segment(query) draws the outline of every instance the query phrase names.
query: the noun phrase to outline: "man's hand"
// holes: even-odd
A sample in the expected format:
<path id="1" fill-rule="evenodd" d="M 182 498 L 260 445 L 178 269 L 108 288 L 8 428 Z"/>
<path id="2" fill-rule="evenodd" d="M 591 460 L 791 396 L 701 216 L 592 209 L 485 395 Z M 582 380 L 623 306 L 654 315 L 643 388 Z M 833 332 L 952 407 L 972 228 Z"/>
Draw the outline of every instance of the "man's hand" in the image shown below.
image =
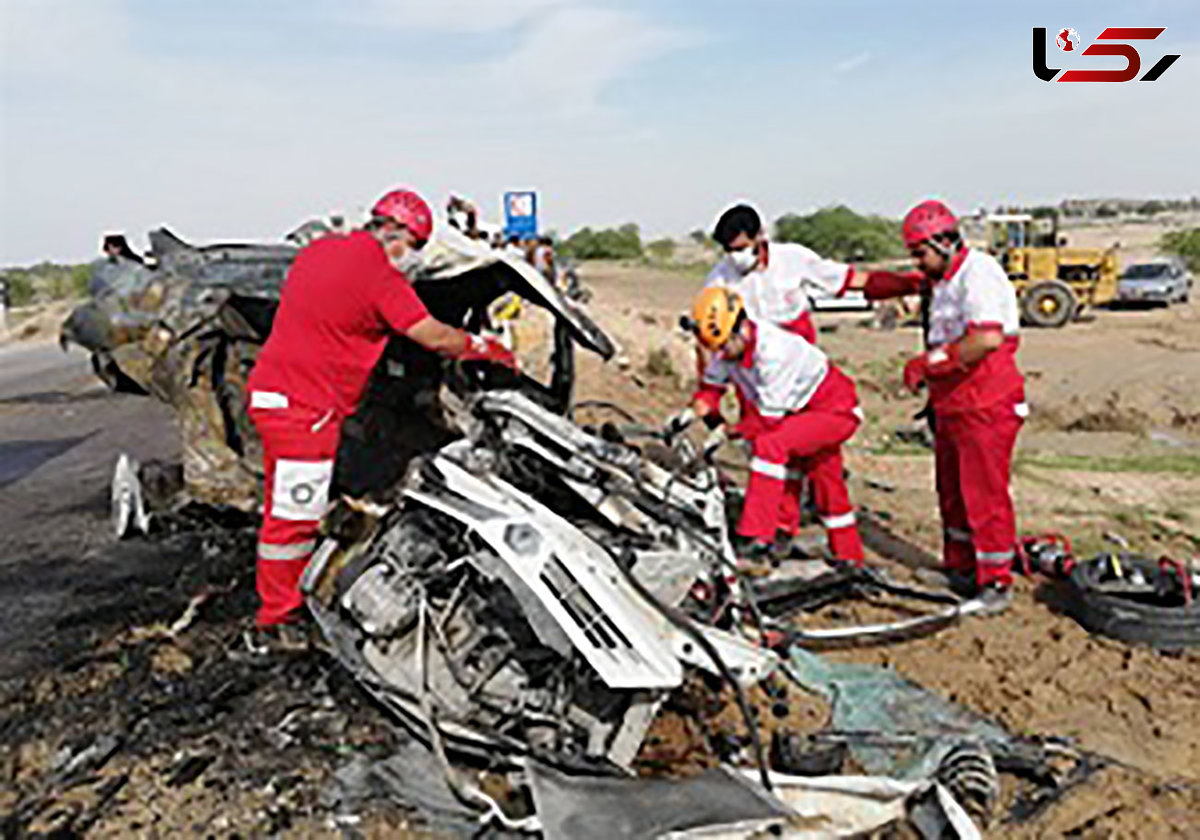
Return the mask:
<path id="1" fill-rule="evenodd" d="M 942 345 L 909 360 L 905 366 L 903 376 L 905 386 L 914 393 L 931 379 L 938 379 L 968 370 L 969 366 L 963 346 L 973 351 L 977 345 L 980 351 L 978 359 L 991 350 L 984 350 L 994 339 L 984 337 L 992 333 L 971 334 L 961 342 Z"/>
<path id="2" fill-rule="evenodd" d="M 926 356 L 922 354 L 908 360 L 903 371 L 903 382 L 906 389 L 916 395 L 925 383 L 927 375 L 927 365 Z"/>
<path id="3" fill-rule="evenodd" d="M 502 365 L 516 371 L 518 370 L 518 364 L 514 354 L 497 339 L 491 336 L 468 335 L 466 349 L 458 355 L 458 361 L 482 361 Z"/>

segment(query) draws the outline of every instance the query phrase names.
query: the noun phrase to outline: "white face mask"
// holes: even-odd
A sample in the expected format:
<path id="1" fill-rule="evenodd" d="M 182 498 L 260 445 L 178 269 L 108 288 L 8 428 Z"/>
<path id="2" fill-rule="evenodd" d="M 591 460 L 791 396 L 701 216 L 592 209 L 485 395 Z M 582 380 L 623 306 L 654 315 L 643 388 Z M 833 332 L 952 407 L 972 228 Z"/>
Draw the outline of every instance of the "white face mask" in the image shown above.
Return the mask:
<path id="1" fill-rule="evenodd" d="M 728 252 L 727 257 L 732 265 L 743 275 L 750 273 L 757 267 L 758 261 L 758 249 L 756 245 L 752 245 L 740 250 Z"/>
<path id="2" fill-rule="evenodd" d="M 410 249 L 408 249 L 399 257 L 392 261 L 395 268 L 411 279 L 423 266 L 423 260 L 420 252 Z"/>

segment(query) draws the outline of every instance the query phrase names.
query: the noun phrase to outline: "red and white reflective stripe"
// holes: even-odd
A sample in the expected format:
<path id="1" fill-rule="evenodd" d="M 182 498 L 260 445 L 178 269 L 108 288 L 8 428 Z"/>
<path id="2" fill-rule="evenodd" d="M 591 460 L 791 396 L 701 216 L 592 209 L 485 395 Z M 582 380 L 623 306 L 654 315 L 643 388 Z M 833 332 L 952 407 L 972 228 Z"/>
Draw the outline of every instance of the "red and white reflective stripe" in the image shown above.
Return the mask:
<path id="1" fill-rule="evenodd" d="M 264 391 L 251 391 L 250 398 L 250 407 L 257 409 L 288 409 L 290 404 L 287 395 L 280 393 Z"/>
<path id="2" fill-rule="evenodd" d="M 787 480 L 789 472 L 786 465 L 773 463 L 765 460 L 759 457 L 753 457 L 750 463 L 750 469 L 755 472 L 780 480 Z"/>
<path id="3" fill-rule="evenodd" d="M 848 267 L 842 284 L 835 296 L 840 298 L 843 297 L 849 288 L 856 272 L 856 267 L 852 265 Z"/>
<path id="4" fill-rule="evenodd" d="M 1015 554 L 1014 550 L 1006 550 L 1008 551 L 976 552 L 976 559 L 978 564 L 994 566 L 1010 564 L 1014 558 Z"/>
<path id="5" fill-rule="evenodd" d="M 822 517 L 821 521 L 824 528 L 831 529 L 849 528 L 856 526 L 856 516 L 854 512 L 849 512 L 844 514 Z"/>
<path id="6" fill-rule="evenodd" d="M 865 422 L 865 414 L 860 406 L 856 405 L 852 410 L 852 414 L 857 418 L 860 423 Z"/>
<path id="7" fill-rule="evenodd" d="M 949 541 L 971 543 L 972 539 L 970 532 L 961 529 L 951 528 L 945 528 L 944 531 L 945 538 Z"/>
<path id="8" fill-rule="evenodd" d="M 310 429 L 314 434 L 318 432 L 329 422 L 334 418 L 334 412 L 331 408 L 317 420 L 310 428 Z"/>
<path id="9" fill-rule="evenodd" d="M 259 559 L 281 561 L 307 560 L 315 550 L 316 544 L 315 540 L 308 540 L 303 542 L 282 544 L 259 542 L 257 546 L 257 555 Z"/>

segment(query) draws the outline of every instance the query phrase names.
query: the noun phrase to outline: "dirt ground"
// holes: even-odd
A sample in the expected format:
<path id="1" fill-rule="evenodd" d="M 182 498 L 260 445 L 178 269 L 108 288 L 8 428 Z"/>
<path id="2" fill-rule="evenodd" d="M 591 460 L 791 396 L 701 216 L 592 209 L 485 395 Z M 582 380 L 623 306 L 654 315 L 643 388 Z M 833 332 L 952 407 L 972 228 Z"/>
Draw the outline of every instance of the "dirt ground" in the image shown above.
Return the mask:
<path id="1" fill-rule="evenodd" d="M 1162 654 L 1094 637 L 1056 610 L 1054 586 L 1045 581 L 1018 579 L 1015 607 L 1001 617 L 968 621 L 926 639 L 829 655 L 837 659 L 888 666 L 923 686 L 994 718 L 1017 733 L 1065 736 L 1122 764 L 1101 774 L 1028 827 L 1009 827 L 1002 837 L 1192 837 L 1200 832 L 1200 653 Z M 1200 311 L 1196 306 L 1147 311 L 1102 311 L 1063 330 L 1025 331 L 1019 356 L 1032 414 L 1020 439 L 1013 488 L 1021 529 L 1030 533 L 1061 531 L 1071 536 L 1081 554 L 1111 548 L 1104 534 L 1118 534 L 1144 553 L 1189 558 L 1200 552 Z M 940 537 L 930 452 L 896 440 L 893 430 L 910 423 L 922 402 L 904 393 L 897 380 L 905 356 L 919 349 L 919 332 L 914 326 L 886 332 L 868 328 L 868 315 L 847 313 L 817 315 L 821 345 L 857 382 L 867 422 L 847 448 L 852 493 L 858 505 L 885 513 L 890 529 L 936 554 Z M 586 280 L 597 292 L 594 313 L 621 340 L 625 377 L 606 376 L 588 359 L 580 396 L 641 406 L 640 414 L 661 419 L 685 402 L 692 368 L 690 342 L 671 327 L 702 278 L 693 274 L 614 265 L 590 270 Z"/>
<path id="2" fill-rule="evenodd" d="M 167 415 L 136 401 L 99 395 L 83 368 L 35 394 L 0 392 L 0 438 L 37 443 L 52 426 L 83 441 L 74 449 L 0 488 L 0 585 L 13 593 L 3 646 L 22 652 L 0 666 L 0 836 L 213 837 L 413 836 L 404 814 L 380 805 L 363 810 L 356 824 L 334 822 L 326 797 L 332 773 L 354 755 L 386 755 L 396 735 L 378 708 L 320 654 L 266 666 L 228 655 L 252 611 L 252 522 L 230 522 L 226 537 L 215 542 L 199 522 L 177 521 L 166 542 L 112 546 L 104 534 L 106 474 L 119 448 L 166 458 L 175 444 Z M 883 665 L 1022 734 L 1070 737 L 1111 764 L 1029 824 L 1000 826 L 988 836 L 1035 838 L 1200 837 L 1200 653 L 1162 654 L 1090 636 L 1057 609 L 1053 584 L 1021 578 L 1014 607 L 999 618 L 969 620 L 921 640 L 829 653 L 836 660 Z M 1190 557 L 1200 553 L 1200 307 L 1105 313 L 1061 331 L 1025 332 L 1020 355 L 1033 412 L 1021 440 L 1013 490 L 1024 531 L 1067 531 L 1084 553 L 1105 547 L 1105 533 L 1117 533 L 1147 553 Z M 862 314 L 819 315 L 822 346 L 856 378 L 868 421 L 847 449 L 856 503 L 885 517 L 890 529 L 934 553 L 940 540 L 930 453 L 894 436 L 922 405 L 897 387 L 901 359 L 918 347 L 916 328 L 877 332 Z M 621 343 L 621 356 L 608 366 L 582 356 L 578 398 L 616 401 L 646 420 L 662 420 L 686 400 L 692 370 L 690 342 L 673 325 L 701 276 L 638 266 L 586 265 L 582 277 L 596 295 L 591 313 Z M 730 706 L 684 699 L 669 705 L 639 760 L 644 772 L 713 761 L 695 748 L 712 728 L 737 716 Z M 787 718 L 761 717 L 808 732 L 821 728 L 829 711 L 823 701 L 793 691 Z M 819 621 L 854 620 L 870 608 L 822 612 Z M 194 619 L 176 632 L 170 631 L 192 602 Z M 523 347 L 538 328 L 532 317 L 521 329 Z"/>

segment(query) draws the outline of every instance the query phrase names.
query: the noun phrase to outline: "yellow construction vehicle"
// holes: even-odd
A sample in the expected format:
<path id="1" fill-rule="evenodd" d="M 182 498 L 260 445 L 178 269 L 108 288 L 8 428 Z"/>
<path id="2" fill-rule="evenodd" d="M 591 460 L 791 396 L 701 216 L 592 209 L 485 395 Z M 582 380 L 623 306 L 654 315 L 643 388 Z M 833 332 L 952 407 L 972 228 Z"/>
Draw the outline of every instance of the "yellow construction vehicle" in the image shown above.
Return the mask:
<path id="1" fill-rule="evenodd" d="M 1000 261 L 1016 288 L 1020 303 L 1022 320 L 1028 324 L 1040 327 L 1060 327 L 1079 315 L 1086 307 L 1106 304 L 1116 297 L 1120 267 L 1116 246 L 1106 249 L 1069 247 L 1066 238 L 1059 235 L 1057 216 L 1036 218 L 1029 214 L 997 214 L 986 217 L 988 250 Z"/>

